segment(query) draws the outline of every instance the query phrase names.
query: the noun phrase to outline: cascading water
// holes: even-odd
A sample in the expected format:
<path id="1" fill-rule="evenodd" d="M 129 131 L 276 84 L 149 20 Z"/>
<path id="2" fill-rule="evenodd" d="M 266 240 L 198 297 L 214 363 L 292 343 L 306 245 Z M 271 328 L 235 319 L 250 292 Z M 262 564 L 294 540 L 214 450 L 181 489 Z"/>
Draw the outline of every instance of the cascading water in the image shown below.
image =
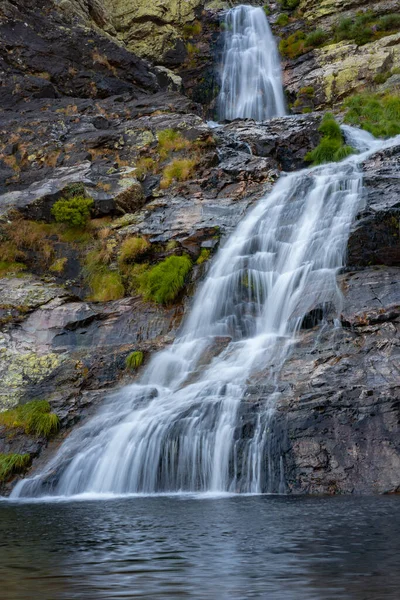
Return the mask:
<path id="1" fill-rule="evenodd" d="M 261 7 L 256 7 L 241 5 L 227 12 L 225 20 L 225 43 L 220 93 L 218 99 L 218 113 L 221 120 L 231 120 L 237 118 L 251 118 L 257 120 L 264 120 L 274 117 L 285 115 L 285 105 L 278 50 L 264 11 Z"/>
<path id="2" fill-rule="evenodd" d="M 218 254 L 203 285 L 197 294 L 190 314 L 180 335 L 172 346 L 153 357 L 140 382 L 126 388 L 103 408 L 100 414 L 72 433 L 53 460 L 39 476 L 19 482 L 12 496 L 71 495 L 87 492 L 102 493 L 150 493 L 188 491 L 240 492 L 276 492 L 282 490 L 282 464 L 271 455 L 271 439 L 268 426 L 278 395 L 274 386 L 280 367 L 290 351 L 305 315 L 314 307 L 330 303 L 340 307 L 341 295 L 336 283 L 336 274 L 342 265 L 350 228 L 361 198 L 362 174 L 358 164 L 367 156 L 367 152 L 341 162 L 308 169 L 281 178 L 270 193 L 249 213 Z M 254 411 L 256 416 L 251 435 L 241 436 L 240 408 L 248 386 L 255 376 L 272 383 L 270 395 Z M 353 140 L 366 143 L 365 136 L 352 129 Z M 374 150 L 385 144 L 373 141 Z"/>
<path id="3" fill-rule="evenodd" d="M 218 114 L 220 119 L 255 119 L 259 121 L 286 115 L 278 50 L 264 11 L 261 7 L 247 6 L 238 6 L 227 12 L 225 19 L 225 43 L 220 93 L 218 99 Z"/>

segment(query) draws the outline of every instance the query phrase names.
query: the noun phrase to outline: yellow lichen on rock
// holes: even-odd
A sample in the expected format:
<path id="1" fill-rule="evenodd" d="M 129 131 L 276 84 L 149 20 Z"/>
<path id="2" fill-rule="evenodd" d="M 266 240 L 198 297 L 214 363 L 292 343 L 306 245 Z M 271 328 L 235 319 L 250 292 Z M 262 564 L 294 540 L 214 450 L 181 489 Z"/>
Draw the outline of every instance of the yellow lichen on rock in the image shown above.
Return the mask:
<path id="1" fill-rule="evenodd" d="M 140 56 L 158 62 L 168 50 L 174 48 L 178 40 L 182 39 L 183 26 L 187 23 L 194 21 L 196 17 L 196 10 L 202 7 L 204 3 L 200 0 L 155 0 L 148 2 L 141 0 L 105 0 L 104 5 L 112 17 L 113 24 L 118 33 L 119 38 L 126 44 L 129 49 Z"/>
<path id="2" fill-rule="evenodd" d="M 400 67 L 400 32 L 358 47 L 356 44 L 343 42 L 326 46 L 315 50 L 315 56 L 320 76 L 325 93 L 327 103 L 331 103 L 342 99 L 350 94 L 370 86 L 377 74 Z"/>
<path id="3" fill-rule="evenodd" d="M 2 382 L 2 388 L 0 392 L 0 410 L 4 410 L 16 406 L 23 396 L 26 387 L 38 384 L 58 368 L 63 361 L 63 356 L 55 353 L 48 353 L 41 355 L 35 352 L 19 353 L 15 353 L 4 348 L 0 350 L 0 375 Z"/>

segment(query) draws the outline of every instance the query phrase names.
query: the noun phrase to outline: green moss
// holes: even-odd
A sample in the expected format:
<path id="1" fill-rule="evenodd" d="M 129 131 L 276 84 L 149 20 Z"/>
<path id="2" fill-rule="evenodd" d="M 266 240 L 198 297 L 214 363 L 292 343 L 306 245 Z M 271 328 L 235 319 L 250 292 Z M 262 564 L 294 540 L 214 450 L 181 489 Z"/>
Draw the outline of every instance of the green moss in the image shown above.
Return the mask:
<path id="1" fill-rule="evenodd" d="M 200 265 L 207 261 L 210 257 L 211 255 L 211 251 L 210 249 L 202 248 L 199 256 L 196 262 L 196 264 Z"/>
<path id="2" fill-rule="evenodd" d="M 142 351 L 134 351 L 127 356 L 125 362 L 126 367 L 130 369 L 135 370 L 139 368 L 142 365 L 144 356 Z"/>
<path id="3" fill-rule="evenodd" d="M 344 102 L 344 107 L 346 111 L 344 120 L 346 123 L 360 127 L 370 132 L 376 137 L 389 137 L 400 134 L 400 94 L 372 94 L 365 92 L 353 96 Z"/>
<path id="4" fill-rule="evenodd" d="M 377 23 L 377 29 L 381 31 L 394 31 L 400 29 L 400 13 L 393 13 L 380 17 Z"/>
<path id="5" fill-rule="evenodd" d="M 12 475 L 23 472 L 30 466 L 31 459 L 29 454 L 8 454 L 0 453 L 0 482 L 6 481 L 10 479 Z"/>
<path id="6" fill-rule="evenodd" d="M 75 196 L 71 198 L 63 198 L 57 201 L 52 207 L 51 212 L 55 219 L 59 223 L 63 223 L 71 227 L 78 228 L 84 228 L 90 217 L 90 211 L 94 203 L 92 199 L 81 196 Z"/>
<path id="7" fill-rule="evenodd" d="M 310 162 L 314 165 L 318 165 L 324 163 L 340 161 L 354 152 L 354 149 L 344 143 L 342 134 L 339 126 L 331 113 L 326 113 L 319 128 L 319 132 L 323 135 L 321 141 L 317 147 L 305 155 L 305 160 Z"/>
<path id="8" fill-rule="evenodd" d="M 188 256 L 184 255 L 182 256 L 172 256 L 167 258 L 150 269 L 144 270 L 137 276 L 138 290 L 143 295 L 146 300 L 151 300 L 160 304 L 167 305 L 172 303 L 183 289 L 185 285 L 186 279 L 192 267 L 192 262 Z"/>
<path id="9" fill-rule="evenodd" d="M 33 401 L 16 407 L 0 414 L 0 424 L 8 428 L 23 428 L 25 433 L 47 438 L 58 431 L 59 427 L 59 420 L 57 415 L 51 412 L 51 408 L 48 402 L 44 401 Z"/>

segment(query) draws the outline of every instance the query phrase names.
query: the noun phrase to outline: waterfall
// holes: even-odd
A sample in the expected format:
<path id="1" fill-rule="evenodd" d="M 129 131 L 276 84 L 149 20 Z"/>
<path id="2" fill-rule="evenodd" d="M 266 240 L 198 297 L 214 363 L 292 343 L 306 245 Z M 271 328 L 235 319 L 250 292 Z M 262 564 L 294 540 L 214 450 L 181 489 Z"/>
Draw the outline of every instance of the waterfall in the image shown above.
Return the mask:
<path id="1" fill-rule="evenodd" d="M 220 119 L 250 118 L 261 121 L 274 117 L 285 115 L 285 105 L 279 56 L 274 38 L 270 29 L 264 10 L 260 7 L 255 7 L 242 5 L 232 9 L 226 13 L 225 22 L 225 43 L 220 93 L 218 99 L 218 113 Z"/>
<path id="2" fill-rule="evenodd" d="M 18 482 L 12 496 L 71 495 L 83 493 L 147 493 L 201 491 L 254 493 L 283 491 L 284 487 L 284 462 L 275 451 L 271 421 L 279 394 L 278 378 L 281 365 L 288 355 L 304 318 L 311 309 L 328 305 L 341 309 L 341 295 L 336 282 L 337 271 L 342 267 L 350 228 L 360 203 L 363 176 L 359 164 L 367 156 L 366 152 L 339 163 L 319 166 L 281 177 L 271 192 L 258 202 L 219 251 L 202 286 L 195 297 L 192 309 L 175 343 L 154 356 L 138 384 L 130 385 L 108 401 L 99 414 L 71 434 L 44 471 L 35 477 Z M 249 385 L 261 379 L 270 389 L 255 401 L 248 394 Z M 252 419 L 251 429 L 245 434 L 243 420 L 245 404 Z M 373 150 L 386 144 L 372 140 Z M 354 136 L 366 143 L 366 137 L 353 132 Z"/>

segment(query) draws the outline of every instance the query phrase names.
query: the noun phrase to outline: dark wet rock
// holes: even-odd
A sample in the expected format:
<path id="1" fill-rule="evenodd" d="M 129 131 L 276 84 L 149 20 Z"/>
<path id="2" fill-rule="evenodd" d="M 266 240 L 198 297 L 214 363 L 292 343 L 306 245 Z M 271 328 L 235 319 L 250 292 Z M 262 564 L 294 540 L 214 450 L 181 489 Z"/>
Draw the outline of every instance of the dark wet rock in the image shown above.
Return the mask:
<path id="1" fill-rule="evenodd" d="M 153 92 L 158 88 L 155 74 L 151 72 L 147 63 L 98 31 L 71 24 L 62 12 L 40 3 L 35 5 L 26 0 L 19 0 L 5 15 L 0 25 L 0 55 L 2 59 L 1 69 L 3 74 L 0 90 L 0 105 L 12 108 L 23 99 L 42 98 L 54 99 L 63 96 L 101 98 L 127 93 L 135 96 L 147 90 Z"/>
<path id="2" fill-rule="evenodd" d="M 4 325 L 0 337 L 0 372 L 3 384 L 0 394 L 0 404 L 2 408 L 39 398 L 47 399 L 58 413 L 60 406 L 63 411 L 70 405 L 63 418 L 63 425 L 69 425 L 78 418 L 83 391 L 89 389 L 104 389 L 118 384 L 124 377 L 129 381 L 129 374 L 125 367 L 125 358 L 132 350 L 140 350 L 149 353 L 172 341 L 182 315 L 182 309 L 180 305 L 168 309 L 145 303 L 139 298 L 129 298 L 106 303 L 93 303 L 70 300 L 55 288 L 43 285 L 42 299 L 37 299 L 37 279 L 26 287 L 24 299 L 15 293 L 14 304 L 28 301 L 30 288 L 36 295 L 36 301 L 29 300 L 29 304 L 23 313 L 24 318 Z"/>
<path id="3" fill-rule="evenodd" d="M 400 491 L 400 446 L 398 434 L 400 412 L 400 377 L 398 367 L 400 356 L 399 334 L 400 330 L 400 284 L 399 269 L 370 269 L 341 276 L 341 285 L 345 292 L 342 314 L 343 328 L 326 327 L 302 332 L 296 346 L 283 368 L 277 385 L 271 387 L 270 378 L 265 379 L 261 376 L 249 389 L 247 401 L 243 408 L 243 427 L 250 432 L 259 408 L 272 401 L 278 409 L 268 429 L 273 432 L 270 446 L 273 458 L 271 469 L 275 479 L 274 491 L 278 491 L 282 468 L 287 492 L 319 494 L 344 493 L 386 493 Z"/>
<path id="4" fill-rule="evenodd" d="M 318 132 L 321 116 L 317 114 L 308 114 L 310 115 L 293 116 L 272 119 L 268 122 L 240 121 L 235 121 L 224 127 L 223 134 L 230 135 L 237 141 L 245 142 L 249 147 L 254 155 L 276 160 L 282 170 L 287 171 L 296 170 L 307 166 L 304 160 L 305 154 L 319 144 L 320 136 Z"/>
<path id="5" fill-rule="evenodd" d="M 400 146 L 394 147 L 374 154 L 363 163 L 364 177 L 364 205 L 358 217 L 350 237 L 348 247 L 348 265 L 353 266 L 383 265 L 394 266 L 400 266 L 400 151 Z"/>

